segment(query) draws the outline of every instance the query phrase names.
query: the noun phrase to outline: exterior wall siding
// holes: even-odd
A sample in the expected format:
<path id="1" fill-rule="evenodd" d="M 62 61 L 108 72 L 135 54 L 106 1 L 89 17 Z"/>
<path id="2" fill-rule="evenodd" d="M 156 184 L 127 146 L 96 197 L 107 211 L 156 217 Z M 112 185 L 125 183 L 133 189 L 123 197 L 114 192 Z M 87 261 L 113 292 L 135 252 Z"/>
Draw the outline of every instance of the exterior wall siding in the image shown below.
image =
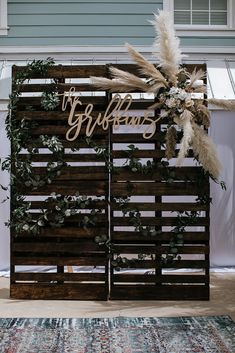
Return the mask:
<path id="1" fill-rule="evenodd" d="M 96 0 L 72 0 L 68 1 L 56 0 L 52 0 L 48 1 L 44 0 L 37 1 L 29 0 L 8 0 L 8 17 L 9 31 L 8 36 L 4 36 L 0 37 L 0 45 L 7 46 L 75 45 L 99 45 L 103 46 L 112 45 L 123 45 L 126 41 L 136 45 L 150 45 L 154 37 L 154 31 L 151 24 L 147 21 L 153 19 L 153 13 L 163 8 L 163 0 L 150 0 L 146 1 L 138 0 L 104 0 L 100 1 Z"/>

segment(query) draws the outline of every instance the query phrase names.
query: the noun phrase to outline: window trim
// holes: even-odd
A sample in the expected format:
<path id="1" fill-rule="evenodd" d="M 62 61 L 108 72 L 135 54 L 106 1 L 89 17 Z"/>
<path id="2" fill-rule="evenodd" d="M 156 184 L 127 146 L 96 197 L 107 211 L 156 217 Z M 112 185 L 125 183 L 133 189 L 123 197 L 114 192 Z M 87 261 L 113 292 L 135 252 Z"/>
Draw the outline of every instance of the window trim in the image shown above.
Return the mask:
<path id="1" fill-rule="evenodd" d="M 0 35 L 7 35 L 8 33 L 8 29 L 9 29 L 7 25 L 7 13 L 8 15 L 7 8 L 7 0 L 0 0 Z"/>
<path id="2" fill-rule="evenodd" d="M 227 15 L 228 25 L 192 25 L 188 24 L 184 25 L 174 25 L 178 35 L 185 36 L 189 36 L 189 32 L 195 32 L 195 35 L 206 36 L 235 36 L 235 1 L 231 0 L 227 0 Z M 163 10 L 170 12 L 172 15 L 172 19 L 174 22 L 174 0 L 163 0 Z"/>

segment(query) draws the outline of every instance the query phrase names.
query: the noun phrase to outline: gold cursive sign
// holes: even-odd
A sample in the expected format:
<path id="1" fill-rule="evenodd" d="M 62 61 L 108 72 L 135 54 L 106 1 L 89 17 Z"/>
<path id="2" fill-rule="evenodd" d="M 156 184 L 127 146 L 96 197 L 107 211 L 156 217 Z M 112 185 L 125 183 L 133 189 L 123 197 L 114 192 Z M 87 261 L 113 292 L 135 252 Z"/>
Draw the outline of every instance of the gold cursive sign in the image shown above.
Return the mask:
<path id="1" fill-rule="evenodd" d="M 104 113 L 100 112 L 95 119 L 92 114 L 94 108 L 93 104 L 87 104 L 83 112 L 76 112 L 77 105 L 82 106 L 83 104 L 79 97 L 73 95 L 76 91 L 75 87 L 71 87 L 69 91 L 63 93 L 62 109 L 64 112 L 69 104 L 70 108 L 70 111 L 68 119 L 68 124 L 70 127 L 66 134 L 66 139 L 69 141 L 73 141 L 78 138 L 82 127 L 86 123 L 86 136 L 91 136 L 97 126 L 101 126 L 103 130 L 107 130 L 111 123 L 114 129 L 118 129 L 121 124 L 139 128 L 146 125 L 146 127 L 143 133 L 143 138 L 150 139 L 155 134 L 156 128 L 156 123 L 158 119 L 154 120 L 150 117 L 151 111 L 145 111 L 143 117 L 139 116 L 131 115 L 128 112 L 132 103 L 132 97 L 129 93 L 122 98 L 120 94 L 115 94 L 108 105 L 108 106 Z"/>

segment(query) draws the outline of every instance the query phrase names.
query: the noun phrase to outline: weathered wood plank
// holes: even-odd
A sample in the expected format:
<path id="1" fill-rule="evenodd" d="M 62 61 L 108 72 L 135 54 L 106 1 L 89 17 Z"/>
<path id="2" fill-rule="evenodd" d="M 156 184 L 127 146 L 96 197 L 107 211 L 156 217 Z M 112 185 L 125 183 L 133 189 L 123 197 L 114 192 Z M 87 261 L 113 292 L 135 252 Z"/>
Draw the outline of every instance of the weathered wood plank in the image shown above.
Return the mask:
<path id="1" fill-rule="evenodd" d="M 180 283 L 208 283 L 209 277 L 205 275 L 192 275 L 194 274 L 186 275 L 177 275 L 179 274 L 171 275 L 163 275 L 159 276 L 154 274 L 115 274 L 113 275 L 112 276 L 112 281 L 115 286 L 115 283 L 118 284 L 118 282 L 129 283 L 133 282 L 136 283 Z"/>
<path id="2" fill-rule="evenodd" d="M 198 195 L 198 184 L 191 182 L 176 182 L 172 183 L 156 182 L 136 182 L 126 183 L 124 182 L 116 183 L 112 182 L 111 185 L 111 192 L 113 196 L 119 197 L 131 194 L 132 195 L 141 196 L 149 196 L 153 195 L 158 196 L 171 196 L 190 195 L 195 196 L 193 195 Z M 201 192 L 203 190 L 207 193 L 208 186 L 204 184 L 201 188 Z"/>
<path id="3" fill-rule="evenodd" d="M 137 254 L 141 253 L 148 254 L 163 254 L 168 252 L 169 250 L 169 246 L 159 246 L 149 245 L 149 246 L 140 244 L 142 245 L 137 246 L 135 245 L 115 245 L 114 248 L 114 252 L 121 254 Z M 183 245 L 185 246 L 177 246 L 179 254 L 208 254 L 209 252 L 209 247 L 207 246 L 187 246 Z"/>
<path id="4" fill-rule="evenodd" d="M 131 285 L 112 285 L 111 288 L 110 300 L 209 300 L 209 287 L 205 285 L 173 285 L 168 285 L 161 286 L 147 285 L 143 285 L 139 286 Z"/>
<path id="5" fill-rule="evenodd" d="M 59 281 L 75 281 L 79 282 L 86 281 L 103 282 L 107 281 L 107 277 L 105 273 L 81 273 L 83 272 L 75 273 L 67 273 L 69 272 L 63 273 L 34 273 L 30 272 L 26 273 L 22 272 L 18 272 L 13 274 L 11 279 L 14 281 L 38 281 L 42 282 Z"/>
<path id="6" fill-rule="evenodd" d="M 94 253 L 95 256 L 100 254 L 104 254 L 106 250 L 104 246 L 100 246 L 93 241 L 79 242 L 69 242 L 71 243 L 64 242 L 56 243 L 52 241 L 50 242 L 38 242 L 36 238 L 33 242 L 14 242 L 12 248 L 12 252 L 19 252 L 23 253 L 32 252 L 40 253 L 43 255 L 45 254 L 58 253 L 58 255 L 61 253 L 67 253 L 76 254 L 80 257 L 82 253 Z"/>
<path id="7" fill-rule="evenodd" d="M 51 284 L 38 283 L 26 284 L 18 283 L 16 284 L 11 284 L 10 293 L 10 297 L 13 299 L 35 299 L 40 300 L 44 299 L 49 300 L 107 300 L 108 294 L 108 286 L 105 284 L 97 284 L 99 283 L 91 284 L 85 284 L 67 283 L 63 284 L 49 283 Z"/>
<path id="8" fill-rule="evenodd" d="M 13 256 L 13 261 L 15 265 L 34 265 L 65 266 L 106 266 L 107 264 L 107 259 L 105 256 L 101 257 L 99 253 L 99 256 L 93 257 L 80 257 L 78 256 L 74 257 L 70 256 L 66 257 L 42 256 L 27 257 L 19 256 Z"/>
<path id="9" fill-rule="evenodd" d="M 96 196 L 102 196 L 106 194 L 108 189 L 108 185 L 107 182 L 103 181 L 92 181 L 94 182 L 88 184 L 87 182 L 83 181 L 76 181 L 76 179 L 73 183 L 68 181 L 66 184 L 53 182 L 52 184 L 48 185 L 46 185 L 38 189 L 34 190 L 23 189 L 22 191 L 22 195 L 49 195 L 53 192 L 55 192 L 64 195 L 74 195 L 79 191 L 81 195 Z"/>
<path id="10" fill-rule="evenodd" d="M 181 203 L 177 202 L 173 203 L 174 202 L 160 203 L 153 203 L 147 202 L 143 203 L 139 202 L 133 203 L 135 202 L 129 202 L 127 206 L 131 209 L 136 209 L 136 208 L 141 211 L 204 211 L 208 210 L 209 205 L 203 205 L 196 203 L 183 202 Z M 116 203 L 112 203 L 112 210 L 115 211 L 120 211 L 120 206 Z"/>
<path id="11" fill-rule="evenodd" d="M 144 227 L 144 225 L 155 226 L 176 226 L 178 223 L 178 218 L 176 217 L 162 217 L 158 218 L 154 217 L 145 217 L 141 216 L 141 222 Z M 115 226 L 128 226 L 132 225 L 132 218 L 128 217 L 124 216 L 126 217 L 113 217 L 111 221 L 112 225 Z M 197 217 L 191 226 L 207 226 L 209 223 L 209 219 L 205 217 Z M 186 216 L 184 219 L 187 220 Z"/>
<path id="12" fill-rule="evenodd" d="M 106 66 L 104 65 L 55 65 L 55 66 L 48 69 L 47 73 L 45 73 L 42 78 L 41 74 L 33 73 L 30 75 L 31 79 L 44 78 L 88 78 L 91 76 L 106 76 L 107 71 L 106 70 Z M 25 66 L 16 66 L 14 65 L 12 69 L 13 69 L 13 76 L 14 76 L 19 72 L 24 72 L 26 68 Z"/>
<path id="13" fill-rule="evenodd" d="M 127 243 L 128 241 L 131 242 L 143 242 L 163 242 L 170 241 L 172 238 L 174 234 L 171 232 L 162 232 L 162 234 L 160 234 L 154 237 L 146 236 L 144 236 L 138 232 L 132 231 L 134 232 L 128 231 L 115 231 L 115 230 L 111 232 L 111 234 L 112 240 L 116 242 L 123 242 Z M 195 243 L 201 243 L 208 242 L 209 238 L 209 233 L 205 231 L 206 232 L 184 232 L 183 236 L 184 240 L 184 242 Z"/>

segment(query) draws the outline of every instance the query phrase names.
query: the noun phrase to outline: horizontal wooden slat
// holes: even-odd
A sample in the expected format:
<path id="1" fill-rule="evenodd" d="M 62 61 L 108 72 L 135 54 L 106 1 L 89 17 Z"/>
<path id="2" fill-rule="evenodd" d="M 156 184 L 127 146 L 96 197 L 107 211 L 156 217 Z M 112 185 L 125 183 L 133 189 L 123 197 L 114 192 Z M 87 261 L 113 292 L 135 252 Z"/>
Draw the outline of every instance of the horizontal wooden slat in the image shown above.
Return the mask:
<path id="1" fill-rule="evenodd" d="M 21 256 L 13 256 L 13 261 L 15 265 L 34 265 L 65 266 L 106 266 L 107 264 L 107 259 L 104 257 L 70 257 L 72 256 L 66 257 L 52 257 L 35 256 L 30 258 Z"/>
<path id="2" fill-rule="evenodd" d="M 53 283 L 49 284 L 38 283 L 26 284 L 19 283 L 15 284 L 11 284 L 10 295 L 12 299 L 32 299 L 63 300 L 107 300 L 108 294 L 108 288 L 106 284 L 78 284 L 72 283 L 74 284 L 65 283 L 67 284 L 57 284 Z"/>
<path id="3" fill-rule="evenodd" d="M 65 228 L 42 228 L 40 235 L 43 237 L 45 236 L 48 237 L 68 237 L 86 239 L 94 238 L 97 235 L 107 234 L 108 231 L 107 228 L 97 228 L 99 227 L 93 228 L 85 228 L 87 229 L 76 227 L 67 227 Z"/>
<path id="4" fill-rule="evenodd" d="M 72 141 L 67 141 L 65 138 L 65 136 L 60 136 L 60 140 L 64 148 L 89 148 L 89 147 L 85 139 L 81 139 Z M 104 135 L 95 135 L 92 137 L 92 141 L 100 147 L 107 147 L 109 142 L 108 141 L 108 134 Z M 38 138 L 39 137 L 35 136 L 32 144 L 32 141 L 29 141 L 28 144 L 29 147 L 46 148 Z"/>
<path id="5" fill-rule="evenodd" d="M 39 281 L 41 282 L 58 281 L 103 281 L 103 282 L 107 280 L 107 275 L 104 273 L 67 273 L 69 272 L 63 273 L 33 273 L 31 272 L 27 273 L 21 272 L 17 272 L 12 274 L 11 279 L 13 281 Z"/>
<path id="6" fill-rule="evenodd" d="M 26 189 L 22 190 L 22 195 L 49 195 L 53 192 L 58 193 L 64 195 L 75 195 L 78 190 L 81 195 L 97 196 L 101 196 L 106 194 L 107 193 L 108 185 L 105 181 L 93 181 L 92 183 L 88 183 L 84 181 L 74 181 L 74 183 L 72 183 L 68 181 L 66 184 L 61 183 L 61 184 L 54 182 L 52 184 L 44 186 L 38 189 L 34 190 L 30 190 Z"/>
<path id="7" fill-rule="evenodd" d="M 30 201 L 30 209 L 54 209 L 56 205 L 56 203 L 50 203 L 43 201 Z M 106 210 L 108 205 L 108 202 L 104 200 L 96 200 L 98 201 L 90 202 L 88 209 L 93 209 L 91 208 L 99 209 L 103 210 L 102 209 Z M 76 203 L 74 202 L 72 202 L 70 203 L 71 207 L 75 207 Z M 78 207 L 77 209 L 79 209 Z"/>
<path id="8" fill-rule="evenodd" d="M 126 283 L 130 282 L 139 283 L 143 282 L 144 283 L 208 283 L 209 279 L 209 276 L 205 275 L 192 275 L 194 274 L 186 275 L 164 275 L 144 274 L 116 274 L 112 275 L 112 282 L 116 283 L 120 282 L 124 282 Z"/>
<path id="9" fill-rule="evenodd" d="M 141 183 L 142 182 L 131 182 L 130 184 L 126 183 L 116 183 L 112 182 L 111 185 L 111 192 L 113 196 L 124 196 L 129 194 L 139 196 L 149 196 L 153 195 L 158 196 L 167 196 L 194 195 L 198 195 L 199 191 L 198 192 L 198 187 L 196 183 L 190 183 L 180 182 L 170 183 L 148 182 L 150 183 L 145 182 Z M 202 192 L 202 190 L 207 191 L 207 185 L 202 185 L 200 192 Z"/>
<path id="10" fill-rule="evenodd" d="M 141 253 L 148 254 L 164 254 L 168 252 L 169 252 L 169 246 L 157 246 L 138 245 L 140 246 L 132 245 L 116 245 L 113 247 L 115 252 L 119 254 L 137 254 Z M 177 246 L 179 254 L 208 254 L 209 252 L 209 247 L 207 246 L 188 246 L 182 245 L 184 246 Z"/>
<path id="11" fill-rule="evenodd" d="M 35 238 L 35 241 L 30 243 L 26 242 L 17 243 L 13 243 L 12 248 L 12 252 L 20 252 L 24 253 L 31 252 L 35 252 L 44 254 L 55 253 L 69 253 L 76 254 L 80 257 L 82 253 L 95 253 L 94 256 L 99 256 L 99 253 L 103 253 L 107 250 L 104 247 L 100 246 L 93 241 L 80 242 L 74 243 L 76 242 L 65 243 L 59 242 L 61 243 L 49 242 L 38 242 Z"/>
<path id="12" fill-rule="evenodd" d="M 193 269 L 199 268 L 197 269 L 205 268 L 209 265 L 207 260 L 177 260 L 171 263 L 165 263 L 161 264 L 162 269 L 163 268 L 167 268 L 182 269 L 184 268 Z M 157 264 L 157 261 L 151 260 L 139 260 L 137 259 L 132 262 L 129 262 L 128 265 L 124 263 L 119 264 L 119 268 L 148 269 L 155 268 Z"/>
<path id="13" fill-rule="evenodd" d="M 134 133 L 127 133 L 123 134 L 115 133 L 111 136 L 111 139 L 112 143 L 145 143 L 150 143 L 157 142 L 163 137 L 164 133 L 160 133 L 156 132 L 153 137 L 154 138 L 149 139 L 145 139 L 141 133 L 137 133 L 135 129 Z"/>
<path id="14" fill-rule="evenodd" d="M 147 159 L 156 158 L 164 158 L 166 157 L 164 149 L 160 150 L 149 150 L 145 149 L 143 150 L 139 149 L 139 150 L 133 152 L 133 154 L 131 151 L 131 155 L 136 158 L 149 158 Z M 123 159 L 127 158 L 130 153 L 130 151 L 126 150 L 114 150 L 112 153 L 112 157 L 115 159 Z M 172 167 L 174 168 L 168 168 L 171 170 L 179 170 L 183 169 L 188 168 L 188 171 L 190 171 L 191 167 L 184 167 L 176 168 Z M 193 153 L 190 149 L 188 155 L 191 159 L 193 157 Z M 179 150 L 176 149 L 175 154 L 177 157 Z M 201 168 L 197 166 L 198 170 L 198 174 Z"/>
<path id="15" fill-rule="evenodd" d="M 96 96 L 93 95 L 89 96 L 83 96 L 81 100 L 84 105 L 89 104 L 94 104 L 95 106 L 99 105 L 100 106 L 104 106 L 104 108 L 106 108 L 107 102 L 107 98 L 104 96 Z M 41 105 L 41 97 L 39 96 L 34 96 L 26 97 L 28 96 L 24 96 L 19 98 L 18 105 L 19 108 L 23 106 L 26 106 L 30 104 L 32 106 L 36 106 L 40 107 Z M 57 110 L 61 110 L 59 106 L 57 109 Z"/>
<path id="16" fill-rule="evenodd" d="M 111 234 L 112 240 L 116 242 L 118 241 L 127 243 L 128 241 L 133 242 L 153 242 L 157 241 L 159 242 L 170 241 L 174 235 L 174 233 L 172 232 L 164 232 L 154 237 L 143 236 L 143 235 L 138 232 L 116 231 L 112 231 Z M 207 242 L 209 239 L 209 233 L 207 232 L 184 232 L 183 236 L 184 240 L 184 242 L 190 242 L 194 243 L 203 242 Z"/>
<path id="17" fill-rule="evenodd" d="M 143 217 L 142 215 L 141 220 L 142 225 L 157 226 L 176 226 L 178 223 L 178 218 L 176 217 L 159 217 L 161 218 L 153 217 Z M 128 226 L 132 225 L 131 220 L 132 222 L 132 218 L 128 217 L 112 217 L 112 218 L 111 222 L 113 226 Z M 205 217 L 196 217 L 191 225 L 192 226 L 208 226 L 209 224 L 209 219 Z M 181 218 L 187 220 L 186 216 L 185 218 Z"/>
<path id="18" fill-rule="evenodd" d="M 170 285 L 161 286 L 147 285 L 142 286 L 126 285 L 112 285 L 110 299 L 113 300 L 209 300 L 209 290 L 208 286 L 202 285 Z"/>
<path id="19" fill-rule="evenodd" d="M 94 153 L 89 153 L 91 154 L 85 153 L 84 154 L 80 153 L 78 154 L 72 153 L 68 154 L 64 154 L 63 159 L 66 162 L 99 162 L 99 163 L 104 161 L 104 158 Z M 52 154 L 47 154 L 39 153 L 41 154 L 36 154 L 32 156 L 32 162 L 55 162 L 59 159 L 58 158 Z M 84 170 L 85 172 L 85 168 L 89 168 L 86 170 L 91 170 L 93 167 L 93 171 L 101 172 L 106 172 L 107 175 L 107 168 L 103 168 L 99 166 L 95 166 L 90 167 L 88 166 L 84 167 L 80 166 L 79 168 L 74 166 L 75 167 L 66 167 L 66 172 L 69 170 L 73 171 L 77 170 L 77 172 L 83 173 Z M 18 159 L 21 161 L 26 161 L 27 159 L 28 154 L 20 154 Z M 40 171 L 40 169 L 35 169 L 35 172 Z M 78 169 L 73 169 L 76 168 Z"/>
<path id="20" fill-rule="evenodd" d="M 98 76 L 106 76 L 106 71 L 107 73 L 106 67 L 103 65 L 57 65 L 53 67 L 48 69 L 44 76 L 42 77 L 41 74 L 33 73 L 30 76 L 31 79 L 41 78 L 88 78 L 93 75 Z M 14 65 L 12 69 L 13 69 L 13 76 L 14 76 L 19 72 L 25 71 L 26 67 L 24 66 L 16 66 Z"/>
<path id="21" fill-rule="evenodd" d="M 138 171 L 133 173 L 128 167 L 115 168 L 115 172 L 112 176 L 112 181 L 120 181 L 143 180 L 141 181 L 148 180 L 164 180 L 170 178 L 177 180 L 181 180 L 186 181 L 188 180 L 193 181 L 198 180 L 201 174 L 201 169 L 197 167 L 179 167 L 181 168 L 172 167 L 167 169 L 163 167 L 164 168 L 160 168 L 155 166 L 152 171 L 146 174 L 142 173 Z M 171 176 L 170 173 L 174 173 L 174 177 Z"/>
<path id="22" fill-rule="evenodd" d="M 139 202 L 133 203 L 135 202 L 128 202 L 128 207 L 131 209 L 137 209 L 141 211 L 205 211 L 209 209 L 209 205 L 204 205 L 197 203 L 182 202 L 182 203 L 178 202 L 156 203 L 145 202 L 143 203 Z M 112 206 L 112 210 L 115 211 L 120 211 L 120 207 L 117 203 L 113 203 Z"/>

